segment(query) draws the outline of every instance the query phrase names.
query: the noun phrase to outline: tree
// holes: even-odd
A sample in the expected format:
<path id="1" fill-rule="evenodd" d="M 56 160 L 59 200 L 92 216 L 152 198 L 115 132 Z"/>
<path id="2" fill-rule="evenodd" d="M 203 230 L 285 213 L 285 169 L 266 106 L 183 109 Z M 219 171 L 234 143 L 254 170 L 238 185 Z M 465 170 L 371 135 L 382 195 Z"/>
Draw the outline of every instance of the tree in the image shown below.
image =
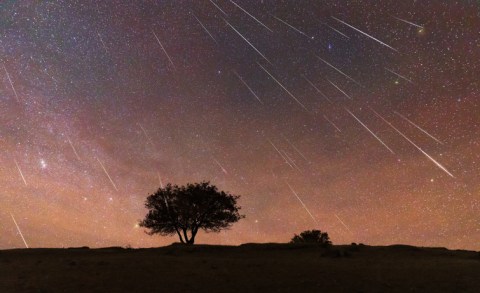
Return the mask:
<path id="1" fill-rule="evenodd" d="M 223 229 L 227 229 L 234 223 L 245 217 L 239 214 L 240 207 L 236 205 L 240 196 L 229 194 L 223 191 L 219 191 L 216 186 L 212 185 L 207 181 L 190 184 L 183 186 L 169 184 L 162 188 L 159 188 L 155 193 L 148 196 L 144 206 L 149 210 L 144 220 L 139 223 L 140 226 L 151 230 L 145 233 L 150 235 L 157 234 L 164 236 L 177 234 L 181 242 L 187 244 L 193 244 L 198 231 L 201 229 L 207 232 L 218 232 Z"/>
<path id="2" fill-rule="evenodd" d="M 319 230 L 308 230 L 304 231 L 298 235 L 295 234 L 293 238 L 291 239 L 290 243 L 298 244 L 299 243 L 310 243 L 326 245 L 327 246 L 332 244 L 329 238 L 328 233 L 324 232 L 322 232 Z"/>

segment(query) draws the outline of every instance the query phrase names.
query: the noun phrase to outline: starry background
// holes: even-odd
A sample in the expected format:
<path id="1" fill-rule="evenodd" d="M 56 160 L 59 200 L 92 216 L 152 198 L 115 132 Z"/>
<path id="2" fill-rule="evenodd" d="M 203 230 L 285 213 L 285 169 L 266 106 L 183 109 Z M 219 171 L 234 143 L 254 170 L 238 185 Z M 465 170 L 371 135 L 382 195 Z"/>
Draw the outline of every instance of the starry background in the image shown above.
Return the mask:
<path id="1" fill-rule="evenodd" d="M 0 248 L 25 247 L 13 218 L 30 247 L 113 246 L 145 247 L 163 245 L 176 241 L 173 237 L 148 236 L 136 224 L 145 214 L 144 199 L 163 184 L 210 180 L 220 188 L 242 196 L 240 204 L 246 217 L 227 232 L 198 235 L 198 243 L 237 244 L 248 242 L 287 242 L 295 233 L 314 228 L 328 231 L 334 243 L 407 244 L 455 248 L 480 249 L 480 32 L 479 5 L 477 1 L 173 1 L 6 1 L 0 4 Z"/>

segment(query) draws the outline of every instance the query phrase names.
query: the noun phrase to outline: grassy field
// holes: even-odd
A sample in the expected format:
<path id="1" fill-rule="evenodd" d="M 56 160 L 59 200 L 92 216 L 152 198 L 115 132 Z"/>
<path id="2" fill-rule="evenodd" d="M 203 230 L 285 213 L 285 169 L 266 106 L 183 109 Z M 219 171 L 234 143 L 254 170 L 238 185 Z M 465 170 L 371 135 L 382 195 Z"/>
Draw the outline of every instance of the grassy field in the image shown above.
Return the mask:
<path id="1" fill-rule="evenodd" d="M 189 247 L 174 245 L 160 248 L 140 249 L 107 248 L 101 249 L 76 248 L 70 249 L 21 249 L 0 251 L 0 292 L 480 292 L 480 253 L 469 251 L 453 251 L 441 248 L 422 248 L 400 245 L 384 247 L 358 246 L 335 246 L 329 249 L 313 246 L 297 246 L 285 244 L 247 244 L 239 246 L 215 246 L 197 245 Z"/>

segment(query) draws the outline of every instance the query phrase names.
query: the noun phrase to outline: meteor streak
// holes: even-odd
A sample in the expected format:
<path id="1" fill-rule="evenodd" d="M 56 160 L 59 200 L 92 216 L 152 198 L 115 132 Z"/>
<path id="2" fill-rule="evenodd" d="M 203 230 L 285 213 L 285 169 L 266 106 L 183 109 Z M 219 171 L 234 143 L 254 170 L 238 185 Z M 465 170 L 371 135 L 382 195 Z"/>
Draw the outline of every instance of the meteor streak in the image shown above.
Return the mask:
<path id="1" fill-rule="evenodd" d="M 439 168 L 451 177 L 455 178 L 453 174 L 448 171 L 445 167 L 438 162 L 432 157 L 428 154 L 422 149 L 418 146 L 404 134 L 389 122 L 373 109 L 374 108 L 369 107 L 371 111 L 372 111 L 380 118 L 391 127 L 404 138 L 416 148 L 423 154 Z"/>
<path id="2" fill-rule="evenodd" d="M 413 84 L 413 82 L 409 79 L 404 76 L 397 73 L 392 70 L 389 69 L 385 67 L 386 70 L 395 75 Z"/>
<path id="3" fill-rule="evenodd" d="M 341 35 L 348 39 L 350 39 L 348 36 L 338 30 L 331 26 L 326 23 L 323 23 L 323 24 L 336 32 Z"/>
<path id="4" fill-rule="evenodd" d="M 345 22 L 333 16 L 332 17 L 332 18 L 351 28 L 355 30 L 372 39 L 396 52 L 398 52 L 398 50 L 385 43 L 370 35 L 360 30 Z"/>
<path id="5" fill-rule="evenodd" d="M 192 14 L 200 25 L 204 30 L 214 41 L 214 42 L 218 44 L 217 41 L 209 31 L 204 25 L 192 11 Z"/>
<path id="6" fill-rule="evenodd" d="M 347 78 L 355 83 L 360 86 L 362 86 L 361 84 L 352 78 L 348 75 L 343 72 L 339 69 L 323 59 L 316 55 L 316 57 L 329 66 Z"/>
<path id="7" fill-rule="evenodd" d="M 154 146 L 153 142 L 149 135 L 147 133 L 143 126 L 139 123 L 138 124 L 147 140 L 153 145 L 151 146 Z"/>
<path id="8" fill-rule="evenodd" d="M 67 140 L 78 160 L 81 161 L 81 160 L 75 148 L 68 135 L 67 136 Z"/>
<path id="9" fill-rule="evenodd" d="M 269 142 L 281 157 L 293 170 L 293 166 L 290 163 L 280 151 L 273 143 L 270 139 L 267 139 Z"/>
<path id="10" fill-rule="evenodd" d="M 353 234 L 352 232 L 346 224 L 341 220 L 337 214 L 334 214 L 335 216 L 339 221 L 349 232 Z"/>
<path id="11" fill-rule="evenodd" d="M 214 158 L 213 159 L 217 165 L 221 168 L 222 172 L 226 174 L 227 176 L 228 174 L 228 173 L 225 168 L 221 165 L 219 161 Z"/>
<path id="12" fill-rule="evenodd" d="M 393 154 L 395 154 L 393 150 L 388 147 L 379 137 L 364 124 L 360 119 L 355 116 L 352 112 L 345 108 L 346 111 L 354 118 L 367 130 L 376 138 L 379 142 Z"/>
<path id="13" fill-rule="evenodd" d="M 340 128 L 335 125 L 326 115 L 323 115 L 324 119 L 330 123 L 337 131 L 341 132 Z"/>
<path id="14" fill-rule="evenodd" d="M 7 77 L 11 87 L 14 93 L 16 99 L 19 104 L 20 102 L 20 100 L 17 93 L 10 76 L 9 72 L 8 72 L 6 67 L 5 64 L 2 64 Z"/>
<path id="15" fill-rule="evenodd" d="M 97 158 L 97 160 L 100 164 L 105 173 L 109 179 L 112 185 L 115 189 L 117 192 L 118 190 L 116 186 L 106 169 L 102 162 Z"/>
<path id="16" fill-rule="evenodd" d="M 305 161 L 309 162 L 309 161 L 299 149 L 286 137 L 282 134 L 281 135 L 294 150 L 304 159 L 305 159 Z"/>
<path id="17" fill-rule="evenodd" d="M 272 30 L 263 23 L 256 18 L 247 11 L 241 7 L 241 6 L 234 2 L 235 1 L 230 0 L 230 2 L 247 14 L 249 16 L 252 18 L 258 23 L 271 32 L 273 32 Z"/>
<path id="18" fill-rule="evenodd" d="M 157 175 L 161 189 L 162 188 L 164 187 L 162 180 L 162 179 L 159 172 L 157 170 Z"/>
<path id="19" fill-rule="evenodd" d="M 108 53 L 108 50 L 105 43 L 104 42 L 101 35 L 99 34 L 101 33 L 97 33 L 97 35 L 98 35 L 104 49 L 105 49 L 106 53 Z"/>
<path id="20" fill-rule="evenodd" d="M 238 78 L 248 89 L 261 104 L 263 105 L 263 102 L 262 101 L 249 85 L 245 82 L 241 76 L 234 70 L 233 71 L 233 72 Z"/>
<path id="21" fill-rule="evenodd" d="M 327 79 L 327 81 L 331 84 L 338 90 L 344 94 L 345 96 L 351 100 L 353 99 L 345 92 L 341 89 L 335 84 L 331 81 Z"/>
<path id="22" fill-rule="evenodd" d="M 16 160 L 15 158 L 14 161 L 18 170 L 25 185 L 26 187 L 27 185 L 27 183 L 22 171 L 20 168 L 20 167 L 17 161 Z"/>
<path id="23" fill-rule="evenodd" d="M 419 28 L 421 29 L 425 28 L 422 26 L 409 21 L 399 18 L 395 16 L 391 16 L 394 18 L 403 22 Z"/>
<path id="24" fill-rule="evenodd" d="M 228 16 L 228 14 L 219 7 L 213 0 L 209 0 L 214 6 L 226 16 Z"/>
<path id="25" fill-rule="evenodd" d="M 257 53 L 269 63 L 271 64 L 271 63 L 256 47 L 237 30 L 226 20 L 224 18 L 224 20 L 227 24 L 228 25 L 244 40 L 254 49 Z"/>
<path id="26" fill-rule="evenodd" d="M 306 77 L 302 75 L 305 80 L 323 97 L 331 104 L 332 104 L 332 101 L 319 89 L 318 88 L 313 82 Z"/>
<path id="27" fill-rule="evenodd" d="M 19 233 L 24 243 L 26 248 L 30 248 L 29 247 L 19 227 L 12 213 L 10 213 L 10 214 L 17 229 L 17 230 Z"/>
<path id="28" fill-rule="evenodd" d="M 276 19 L 289 27 L 294 30 L 310 39 L 313 38 L 307 35 L 307 34 L 291 25 L 285 21 L 272 14 L 269 14 Z"/>
<path id="29" fill-rule="evenodd" d="M 257 63 L 272 79 L 281 87 L 297 102 L 300 106 L 308 112 L 309 112 L 307 108 L 287 89 L 269 72 L 259 63 L 257 61 Z"/>
<path id="30" fill-rule="evenodd" d="M 161 48 L 167 57 L 169 61 L 174 69 L 175 71 L 176 69 L 176 68 L 172 60 L 162 44 L 160 40 L 154 31 L 152 29 L 152 32 Z"/>
<path id="31" fill-rule="evenodd" d="M 288 153 L 282 150 L 283 153 L 289 162 L 291 162 L 292 165 L 301 173 L 302 173 L 302 171 L 292 158 L 288 155 Z"/>
<path id="32" fill-rule="evenodd" d="M 425 130 L 406 117 L 399 113 L 395 111 L 393 112 L 405 120 L 418 129 L 424 133 L 437 142 L 443 145 L 443 142 L 442 142 L 432 135 L 430 134 Z"/>
<path id="33" fill-rule="evenodd" d="M 288 186 L 292 192 L 300 202 L 304 208 L 313 220 L 315 223 L 316 225 L 317 223 L 317 222 L 313 215 L 311 213 L 308 209 L 304 203 L 298 195 L 293 189 L 288 182 L 285 182 Z"/>

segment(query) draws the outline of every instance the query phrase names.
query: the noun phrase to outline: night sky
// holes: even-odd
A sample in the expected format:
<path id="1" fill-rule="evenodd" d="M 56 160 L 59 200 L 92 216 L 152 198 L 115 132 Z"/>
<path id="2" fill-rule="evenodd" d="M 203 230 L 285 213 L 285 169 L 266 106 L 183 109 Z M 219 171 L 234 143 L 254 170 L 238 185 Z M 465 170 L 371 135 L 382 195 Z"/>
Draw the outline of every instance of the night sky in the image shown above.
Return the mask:
<path id="1" fill-rule="evenodd" d="M 287 242 L 295 233 L 314 228 L 327 231 L 334 243 L 406 244 L 480 250 L 480 11 L 478 1 L 229 1 L 225 0 L 165 1 L 17 1 L 9 0 L 0 2 L 0 248 L 91 246 L 122 246 L 145 247 L 165 245 L 178 240 L 174 237 L 149 236 L 136 224 L 146 215 L 145 197 L 167 182 L 182 184 L 208 179 L 221 189 L 242 196 L 239 203 L 246 217 L 226 232 L 198 235 L 197 243 L 236 244 L 248 242 Z"/>

